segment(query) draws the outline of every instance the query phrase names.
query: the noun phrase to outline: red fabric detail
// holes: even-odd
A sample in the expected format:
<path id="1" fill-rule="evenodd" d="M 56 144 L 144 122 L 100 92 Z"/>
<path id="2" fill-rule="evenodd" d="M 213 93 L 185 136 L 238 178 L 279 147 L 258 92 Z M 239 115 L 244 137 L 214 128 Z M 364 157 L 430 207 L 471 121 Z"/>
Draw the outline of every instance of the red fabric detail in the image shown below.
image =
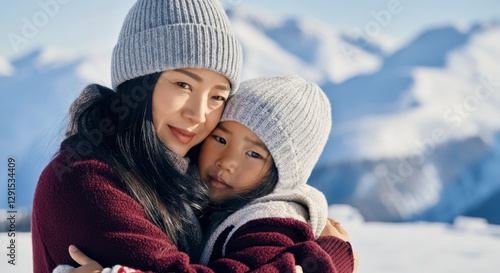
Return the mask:
<path id="1" fill-rule="evenodd" d="M 34 273 L 51 272 L 58 264 L 70 264 L 77 267 L 68 254 L 68 245 L 73 244 L 104 267 L 110 267 L 117 264 L 131 266 L 139 269 L 160 272 L 214 272 L 207 267 L 189 264 L 189 258 L 185 253 L 179 252 L 162 231 L 147 219 L 142 206 L 138 203 L 120 187 L 118 178 L 109 166 L 96 160 L 78 158 L 69 151 L 64 151 L 53 159 L 41 174 L 35 193 L 33 205 L 32 230 Z"/>
<path id="2" fill-rule="evenodd" d="M 324 273 L 329 272 L 334 273 L 347 272 L 337 270 L 337 265 L 332 258 L 338 254 L 339 248 L 328 249 L 329 253 L 314 241 L 314 236 L 311 229 L 306 223 L 296 220 L 288 218 L 265 218 L 251 221 L 242 226 L 233 234 L 226 247 L 226 255 L 223 259 L 237 261 L 246 265 L 253 272 L 294 272 L 294 268 L 296 264 L 303 267 L 304 272 L 320 272 Z M 228 263 L 221 263 L 222 259 L 216 260 L 213 255 L 210 263 L 210 267 L 231 272 L 232 268 Z M 351 255 L 335 260 L 342 265 L 345 264 L 353 263 L 353 257 L 351 252 Z M 217 242 L 214 247 L 215 253 L 223 247 L 220 242 L 224 242 L 226 238 L 218 238 Z"/>
<path id="3" fill-rule="evenodd" d="M 178 251 L 163 232 L 148 220 L 142 207 L 119 186 L 118 178 L 107 165 L 95 160 L 76 158 L 70 160 L 71 152 L 66 151 L 54 158 L 41 175 L 36 189 L 33 205 L 32 232 L 34 273 L 51 272 L 58 264 L 69 264 L 77 266 L 70 257 L 67 249 L 69 245 L 73 244 L 104 267 L 110 267 L 119 264 L 146 271 L 157 272 L 249 272 L 293 272 L 296 264 L 303 266 L 305 272 L 344 272 L 337 270 L 332 260 L 339 248 L 325 247 L 329 254 L 315 242 L 312 232 L 306 224 L 292 219 L 272 218 L 261 219 L 252 221 L 239 228 L 228 243 L 225 257 L 210 260 L 209 268 L 199 265 L 191 264 L 187 255 Z M 344 257 L 336 262 L 345 263 Z M 127 272 L 124 267 L 121 272 Z M 138 270 L 134 273 L 143 272 Z"/>
<path id="4" fill-rule="evenodd" d="M 339 272 L 340 273 L 349 273 L 353 272 L 354 268 L 354 261 L 353 250 L 351 244 L 342 240 L 342 239 L 332 236 L 322 236 L 316 241 L 330 256 L 333 262 L 336 266 Z"/>

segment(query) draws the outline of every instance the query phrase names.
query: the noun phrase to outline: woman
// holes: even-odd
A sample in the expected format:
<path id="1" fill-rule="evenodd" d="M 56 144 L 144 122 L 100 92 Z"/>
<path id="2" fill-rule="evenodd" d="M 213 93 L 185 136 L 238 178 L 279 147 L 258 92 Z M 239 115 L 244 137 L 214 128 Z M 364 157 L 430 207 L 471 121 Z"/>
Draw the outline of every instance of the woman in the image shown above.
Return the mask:
<path id="1" fill-rule="evenodd" d="M 35 193 L 33 204 L 32 229 L 34 272 L 51 272 L 56 265 L 72 263 L 66 249 L 69 244 L 75 244 L 107 265 L 127 262 L 141 268 L 157 270 L 198 267 L 189 265 L 189 255 L 196 257 L 201 235 L 196 215 L 207 201 L 206 188 L 189 175 L 189 161 L 184 157 L 190 149 L 199 143 L 214 129 L 220 118 L 227 98 L 237 89 L 242 59 L 241 47 L 233 35 L 226 15 L 218 0 L 139 0 L 130 10 L 124 22 L 112 59 L 112 83 L 117 92 L 98 85 L 89 85 L 70 108 L 68 130 L 59 152 L 41 174 Z M 140 246 L 142 251 L 129 251 Z M 94 241 L 102 243 L 98 248 Z M 152 263 L 150 254 L 156 258 Z"/>
<path id="2" fill-rule="evenodd" d="M 33 205 L 32 231 L 34 272 L 51 272 L 56 265 L 73 263 L 66 250 L 68 245 L 74 244 L 104 265 L 127 264 L 135 267 L 158 272 L 213 272 L 210 268 L 190 263 L 190 259 L 198 256 L 201 233 L 196 216 L 207 200 L 206 188 L 191 174 L 189 161 L 185 157 L 188 151 L 208 135 L 218 123 L 226 100 L 237 88 L 242 57 L 239 44 L 233 36 L 223 9 L 216 0 L 139 0 L 132 8 L 126 18 L 113 54 L 112 67 L 112 83 L 117 92 L 98 85 L 89 85 L 70 109 L 67 137 L 61 145 L 60 151 L 44 170 L 38 182 Z M 323 251 L 315 242 L 308 242 L 296 249 Z M 281 263 L 287 257 L 276 257 L 274 263 Z M 294 263 L 287 262 L 286 266 L 295 267 Z"/>

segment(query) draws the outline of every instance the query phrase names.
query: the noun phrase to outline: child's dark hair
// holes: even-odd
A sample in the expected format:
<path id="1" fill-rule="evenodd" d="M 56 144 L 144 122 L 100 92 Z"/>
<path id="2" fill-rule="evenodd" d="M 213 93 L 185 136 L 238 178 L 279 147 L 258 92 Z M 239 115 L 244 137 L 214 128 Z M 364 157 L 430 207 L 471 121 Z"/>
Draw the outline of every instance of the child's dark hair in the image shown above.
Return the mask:
<path id="1" fill-rule="evenodd" d="M 209 225 L 207 230 L 205 234 L 205 241 L 209 238 L 212 232 L 228 217 L 233 213 L 237 211 L 244 206 L 252 201 L 256 199 L 267 195 L 271 193 L 274 189 L 278 182 L 278 171 L 276 166 L 273 162 L 269 171 L 267 175 L 262 178 L 262 182 L 254 189 L 245 193 L 240 194 L 232 197 L 217 204 L 213 204 L 210 208 L 212 210 L 206 213 L 210 213 L 209 220 Z"/>

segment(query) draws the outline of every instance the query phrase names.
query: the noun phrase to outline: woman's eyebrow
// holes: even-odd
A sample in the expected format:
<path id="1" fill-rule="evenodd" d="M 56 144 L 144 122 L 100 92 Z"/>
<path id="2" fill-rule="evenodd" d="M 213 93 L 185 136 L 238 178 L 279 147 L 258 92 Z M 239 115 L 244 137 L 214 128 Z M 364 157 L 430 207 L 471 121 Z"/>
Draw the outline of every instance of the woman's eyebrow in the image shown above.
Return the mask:
<path id="1" fill-rule="evenodd" d="M 174 69 L 173 71 L 179 72 L 184 74 L 192 78 L 196 81 L 198 82 L 202 82 L 204 80 L 201 77 L 196 74 L 186 70 L 182 69 Z"/>
<path id="2" fill-rule="evenodd" d="M 192 78 L 196 81 L 198 82 L 202 82 L 203 80 L 201 77 L 194 73 L 183 69 L 175 69 L 172 71 L 175 71 L 186 75 Z M 222 91 L 230 91 L 230 86 L 225 84 L 220 84 L 216 86 L 216 88 Z"/>
<path id="3" fill-rule="evenodd" d="M 230 86 L 226 84 L 220 84 L 216 86 L 216 88 L 222 91 L 230 91 Z"/>
<path id="4" fill-rule="evenodd" d="M 244 137 L 244 140 L 253 144 L 260 147 L 268 152 L 269 152 L 266 146 L 261 141 L 257 141 L 252 139 L 248 137 Z M 219 129 L 224 132 L 228 134 L 232 134 L 232 132 L 226 128 L 224 127 L 222 123 L 221 123 L 215 128 Z"/>

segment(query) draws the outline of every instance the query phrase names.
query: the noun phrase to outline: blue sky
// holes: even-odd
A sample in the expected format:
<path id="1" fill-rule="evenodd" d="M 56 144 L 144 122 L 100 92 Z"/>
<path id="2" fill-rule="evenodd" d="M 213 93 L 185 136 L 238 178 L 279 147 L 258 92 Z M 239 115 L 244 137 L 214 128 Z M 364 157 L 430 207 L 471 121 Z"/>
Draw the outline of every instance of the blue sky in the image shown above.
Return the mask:
<path id="1" fill-rule="evenodd" d="M 495 19 L 500 21 L 500 2 L 495 0 L 458 1 L 446 0 L 439 1 L 423 0 L 361 0 L 355 1 L 335 0 L 221 0 L 227 6 L 232 6 L 257 8 L 281 15 L 306 17 L 325 22 L 346 31 L 357 29 L 367 31 L 379 27 L 381 33 L 391 36 L 399 43 L 404 43 L 426 28 L 432 26 L 450 24 L 468 25 L 472 23 Z M 82 1 L 70 0 L 40 0 L 36 1 L 4 1 L 0 14 L 0 55 L 12 59 L 40 46 L 49 46 L 79 53 L 93 52 L 112 48 L 116 40 L 124 16 L 135 0 Z M 24 35 L 23 31 L 29 35 Z"/>

